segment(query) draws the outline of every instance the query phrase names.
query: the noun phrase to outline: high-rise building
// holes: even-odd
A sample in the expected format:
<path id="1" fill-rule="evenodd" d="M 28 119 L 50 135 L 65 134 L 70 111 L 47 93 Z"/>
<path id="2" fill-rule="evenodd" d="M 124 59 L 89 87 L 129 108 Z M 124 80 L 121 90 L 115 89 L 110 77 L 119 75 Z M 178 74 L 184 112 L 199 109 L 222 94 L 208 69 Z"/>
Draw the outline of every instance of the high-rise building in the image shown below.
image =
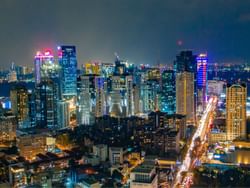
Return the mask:
<path id="1" fill-rule="evenodd" d="M 158 80 L 148 80 L 143 83 L 142 82 L 140 89 L 141 89 L 140 96 L 141 94 L 142 105 L 142 109 L 143 113 L 150 113 L 150 112 L 159 110 L 159 106 L 160 100 L 159 101 L 160 88 L 160 84 Z"/>
<path id="2" fill-rule="evenodd" d="M 193 103 L 194 101 L 194 109 L 195 115 L 196 117 L 197 103 L 197 64 L 196 55 L 193 55 L 193 52 L 190 50 L 184 50 L 186 51 L 181 51 L 179 55 L 176 56 L 176 60 L 174 62 L 174 68 L 175 74 L 179 73 L 188 72 L 193 74 L 193 78 L 194 84 L 193 83 L 194 89 L 194 93 L 193 91 L 194 98 Z"/>
<path id="3" fill-rule="evenodd" d="M 134 106 L 133 87 L 133 77 L 130 75 L 117 75 L 112 77 L 112 87 L 111 98 L 110 113 L 112 116 L 119 117 L 123 116 L 124 117 L 129 116 L 133 116 L 134 114 Z"/>
<path id="4" fill-rule="evenodd" d="M 207 90 L 207 54 L 199 54 L 197 57 L 197 109 L 199 112 L 203 112 L 206 106 Z"/>
<path id="5" fill-rule="evenodd" d="M 60 87 L 62 98 L 69 99 L 73 97 L 76 97 L 77 93 L 77 67 L 76 50 L 75 46 L 60 46 L 59 48 L 58 46 L 58 51 L 60 70 Z"/>
<path id="6" fill-rule="evenodd" d="M 96 96 L 96 100 L 95 113 L 95 117 L 100 117 L 104 115 L 105 115 L 106 106 L 105 95 L 104 87 L 105 79 L 103 77 L 99 77 L 99 76 L 95 78 L 95 82 Z"/>
<path id="7" fill-rule="evenodd" d="M 160 110 L 163 112 L 167 112 L 169 114 L 174 114 L 176 111 L 176 97 L 175 78 L 175 74 L 173 70 L 165 70 L 162 74 L 162 84 L 161 101 L 161 106 Z"/>
<path id="8" fill-rule="evenodd" d="M 46 127 L 51 128 L 55 128 L 57 125 L 57 110 L 58 90 L 58 86 L 51 80 L 43 80 L 37 85 L 36 90 L 36 122 L 37 126 L 45 128 Z"/>
<path id="9" fill-rule="evenodd" d="M 196 73 L 197 71 L 197 66 L 196 57 L 191 50 L 187 50 L 185 51 L 181 51 L 179 55 L 176 56 L 176 60 L 174 62 L 174 70 L 176 73 L 183 72 L 189 72 Z"/>
<path id="10" fill-rule="evenodd" d="M 66 128 L 70 126 L 70 114 L 69 109 L 70 103 L 68 101 L 64 100 L 61 100 L 57 102 L 57 120 L 58 128 Z"/>
<path id="11" fill-rule="evenodd" d="M 239 138 L 246 138 L 246 108 L 247 92 L 247 88 L 245 84 L 235 84 L 231 85 L 229 84 L 226 89 L 226 123 L 227 139 L 229 140 L 233 140 Z"/>
<path id="12" fill-rule="evenodd" d="M 195 124 L 195 120 L 194 93 L 194 74 L 190 72 L 180 72 L 182 73 L 177 73 L 176 78 L 176 112 L 177 114 L 186 115 L 187 124 Z"/>
<path id="13" fill-rule="evenodd" d="M 39 51 L 36 54 L 34 60 L 35 79 L 36 84 L 39 84 L 43 78 L 48 79 L 46 78 L 52 77 L 50 75 L 56 74 L 57 69 L 58 69 L 54 62 L 54 57 L 51 52 L 50 50 L 46 50 L 44 53 Z"/>
<path id="14" fill-rule="evenodd" d="M 91 100 L 90 85 L 90 81 L 89 76 L 80 76 L 79 78 L 78 76 L 77 87 L 77 101 L 76 105 L 77 111 L 76 116 L 77 114 L 77 123 L 81 125 L 89 125 L 91 122 L 92 113 L 91 108 Z"/>
<path id="15" fill-rule="evenodd" d="M 0 116 L 0 143 L 3 142 L 14 141 L 16 139 L 16 135 L 17 121 L 15 116 L 11 115 L 2 115 L 4 116 Z"/>
<path id="16" fill-rule="evenodd" d="M 11 104 L 12 113 L 17 117 L 18 123 L 19 128 L 25 128 L 29 127 L 29 109 L 28 100 L 29 102 L 28 95 L 28 91 L 26 88 L 26 87 L 20 85 L 11 89 L 10 94 L 11 101 L 12 105 Z"/>

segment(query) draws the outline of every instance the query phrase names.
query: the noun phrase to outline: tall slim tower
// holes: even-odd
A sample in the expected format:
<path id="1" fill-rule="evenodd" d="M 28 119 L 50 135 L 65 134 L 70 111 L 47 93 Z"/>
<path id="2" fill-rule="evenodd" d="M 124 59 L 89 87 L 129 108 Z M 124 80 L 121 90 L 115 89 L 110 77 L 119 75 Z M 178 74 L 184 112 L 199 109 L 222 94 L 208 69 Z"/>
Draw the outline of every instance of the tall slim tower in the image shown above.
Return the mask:
<path id="1" fill-rule="evenodd" d="M 61 94 L 62 98 L 66 99 L 70 99 L 77 96 L 77 67 L 76 50 L 75 46 L 60 46 L 59 48 L 58 46 L 58 51 L 60 70 L 60 82 Z"/>
<path id="2" fill-rule="evenodd" d="M 195 87 L 194 88 L 193 91 L 193 95 L 192 99 L 193 104 L 190 104 L 194 109 L 191 113 L 195 112 L 194 113 L 194 124 L 196 123 L 196 119 L 197 103 L 197 66 L 196 55 L 193 55 L 192 51 L 190 50 L 184 50 L 186 51 L 181 51 L 180 54 L 176 56 L 176 60 L 174 62 L 174 68 L 175 74 L 187 72 L 193 74 L 193 82 L 194 82 L 191 86 Z M 177 93 L 177 89 L 175 94 L 179 95 L 183 95 L 184 94 Z M 182 100 L 177 98 L 176 99 L 176 103 L 181 103 L 177 101 L 180 100 Z M 184 73 L 186 74 L 183 75 L 189 75 L 188 77 L 190 77 L 192 75 Z M 189 91 L 185 93 L 188 93 L 192 91 Z M 177 80 L 177 75 L 176 78 Z M 187 120 L 188 122 L 188 117 Z M 187 76 L 183 76 L 185 77 Z"/>
<path id="3" fill-rule="evenodd" d="M 207 90 L 207 60 L 207 54 L 199 54 L 199 55 L 197 58 L 197 109 L 199 112 L 203 112 L 206 106 Z"/>
<path id="4" fill-rule="evenodd" d="M 51 128 L 56 128 L 57 124 L 57 108 L 58 92 L 58 88 L 56 84 L 51 80 L 47 79 L 49 80 L 44 80 L 39 83 L 36 88 L 36 122 L 37 126 L 44 128 L 46 127 Z"/>
<path id="5" fill-rule="evenodd" d="M 10 97 L 12 105 L 11 110 L 12 108 L 12 113 L 17 117 L 19 128 L 25 128 L 29 127 L 28 122 L 29 124 L 29 104 L 28 91 L 26 87 L 22 86 L 17 86 L 13 88 L 12 88 L 10 92 Z"/>
<path id="6" fill-rule="evenodd" d="M 81 125 L 89 125 L 91 122 L 91 100 L 90 85 L 90 81 L 89 76 L 80 76 L 82 77 L 78 77 L 77 88 L 77 108 L 76 112 L 77 118 L 77 123 Z"/>
<path id="7" fill-rule="evenodd" d="M 233 140 L 237 138 L 246 138 L 246 108 L 247 92 L 247 88 L 245 84 L 234 84 L 232 85 L 227 85 L 226 92 L 226 123 L 227 139 L 229 140 Z"/>
<path id="8" fill-rule="evenodd" d="M 161 110 L 162 112 L 166 112 L 169 114 L 174 114 L 176 111 L 176 90 L 175 75 L 173 70 L 165 70 L 162 74 L 162 84 L 161 101 Z"/>
<path id="9" fill-rule="evenodd" d="M 105 81 L 104 77 L 96 76 L 95 78 L 95 82 L 96 98 L 95 115 L 95 117 L 103 117 L 101 116 L 105 115 L 106 106 L 105 101 L 104 85 L 104 81 Z"/>
<path id="10" fill-rule="evenodd" d="M 176 78 L 176 113 L 179 114 L 186 115 L 187 124 L 194 124 L 195 122 L 195 116 L 194 97 L 194 74 L 190 72 L 180 72 L 182 73 L 177 73 Z"/>

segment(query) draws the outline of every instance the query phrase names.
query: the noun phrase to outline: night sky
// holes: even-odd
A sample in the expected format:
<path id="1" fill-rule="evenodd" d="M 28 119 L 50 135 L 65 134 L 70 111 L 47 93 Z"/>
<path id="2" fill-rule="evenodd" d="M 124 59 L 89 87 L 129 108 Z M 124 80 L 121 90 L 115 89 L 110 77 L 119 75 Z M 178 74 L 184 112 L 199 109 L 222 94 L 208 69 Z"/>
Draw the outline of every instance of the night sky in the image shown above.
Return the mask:
<path id="1" fill-rule="evenodd" d="M 77 54 L 79 65 L 90 59 L 109 61 L 113 61 L 115 51 L 122 58 L 138 64 L 143 63 L 157 64 L 157 62 L 166 63 L 171 63 L 180 49 L 192 49 L 197 53 L 207 51 L 211 62 L 246 61 L 250 61 L 250 0 L 142 0 L 30 0 L 0 0 L 0 67 L 4 68 L 8 67 L 12 61 L 20 65 L 32 65 L 34 55 L 37 50 L 48 48 L 56 48 L 57 45 L 64 44 L 71 44 L 77 46 Z M 178 41 L 182 41 L 182 46 L 178 45 Z"/>

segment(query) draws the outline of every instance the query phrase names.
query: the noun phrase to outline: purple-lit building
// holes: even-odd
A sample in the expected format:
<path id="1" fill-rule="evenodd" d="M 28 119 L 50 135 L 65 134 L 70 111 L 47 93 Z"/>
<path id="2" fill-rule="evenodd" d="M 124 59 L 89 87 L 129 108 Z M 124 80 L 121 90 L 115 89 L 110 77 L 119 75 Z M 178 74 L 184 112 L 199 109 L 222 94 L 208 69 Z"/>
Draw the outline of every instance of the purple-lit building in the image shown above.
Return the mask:
<path id="1" fill-rule="evenodd" d="M 198 112 L 203 112 L 204 108 L 205 110 L 207 95 L 207 64 L 208 60 L 207 58 L 207 54 L 199 54 L 196 59 L 197 59 L 197 99 Z"/>
<path id="2" fill-rule="evenodd" d="M 49 71 L 45 70 L 47 66 L 51 64 L 52 65 L 54 61 L 54 57 L 51 52 L 50 50 L 47 50 L 43 53 L 39 51 L 36 54 L 34 60 L 35 76 L 35 83 L 38 84 L 41 82 L 42 77 L 44 77 L 47 75 L 43 75 L 47 72 Z"/>

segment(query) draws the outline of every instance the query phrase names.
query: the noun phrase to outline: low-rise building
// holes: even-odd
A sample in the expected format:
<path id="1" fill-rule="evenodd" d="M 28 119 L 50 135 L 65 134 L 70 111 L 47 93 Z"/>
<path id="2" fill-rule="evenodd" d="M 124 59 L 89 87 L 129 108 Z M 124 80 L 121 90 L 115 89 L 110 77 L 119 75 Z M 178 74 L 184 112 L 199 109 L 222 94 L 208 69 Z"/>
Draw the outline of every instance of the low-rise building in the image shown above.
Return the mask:
<path id="1" fill-rule="evenodd" d="M 150 162 L 145 162 L 143 163 L 134 169 L 132 171 L 130 175 L 131 184 L 130 185 L 131 188 L 157 188 L 158 186 L 158 177 L 156 171 L 156 169 L 154 163 Z"/>
<path id="2" fill-rule="evenodd" d="M 123 154 L 124 156 L 124 151 L 122 147 L 110 147 L 109 150 L 109 160 L 112 166 L 113 165 L 118 165 L 123 163 L 124 159 Z"/>
<path id="3" fill-rule="evenodd" d="M 105 162 L 108 158 L 108 149 L 107 145 L 103 144 L 98 144 L 100 145 L 94 145 L 93 148 L 93 154 L 99 157 L 100 161 L 101 162 Z"/>

